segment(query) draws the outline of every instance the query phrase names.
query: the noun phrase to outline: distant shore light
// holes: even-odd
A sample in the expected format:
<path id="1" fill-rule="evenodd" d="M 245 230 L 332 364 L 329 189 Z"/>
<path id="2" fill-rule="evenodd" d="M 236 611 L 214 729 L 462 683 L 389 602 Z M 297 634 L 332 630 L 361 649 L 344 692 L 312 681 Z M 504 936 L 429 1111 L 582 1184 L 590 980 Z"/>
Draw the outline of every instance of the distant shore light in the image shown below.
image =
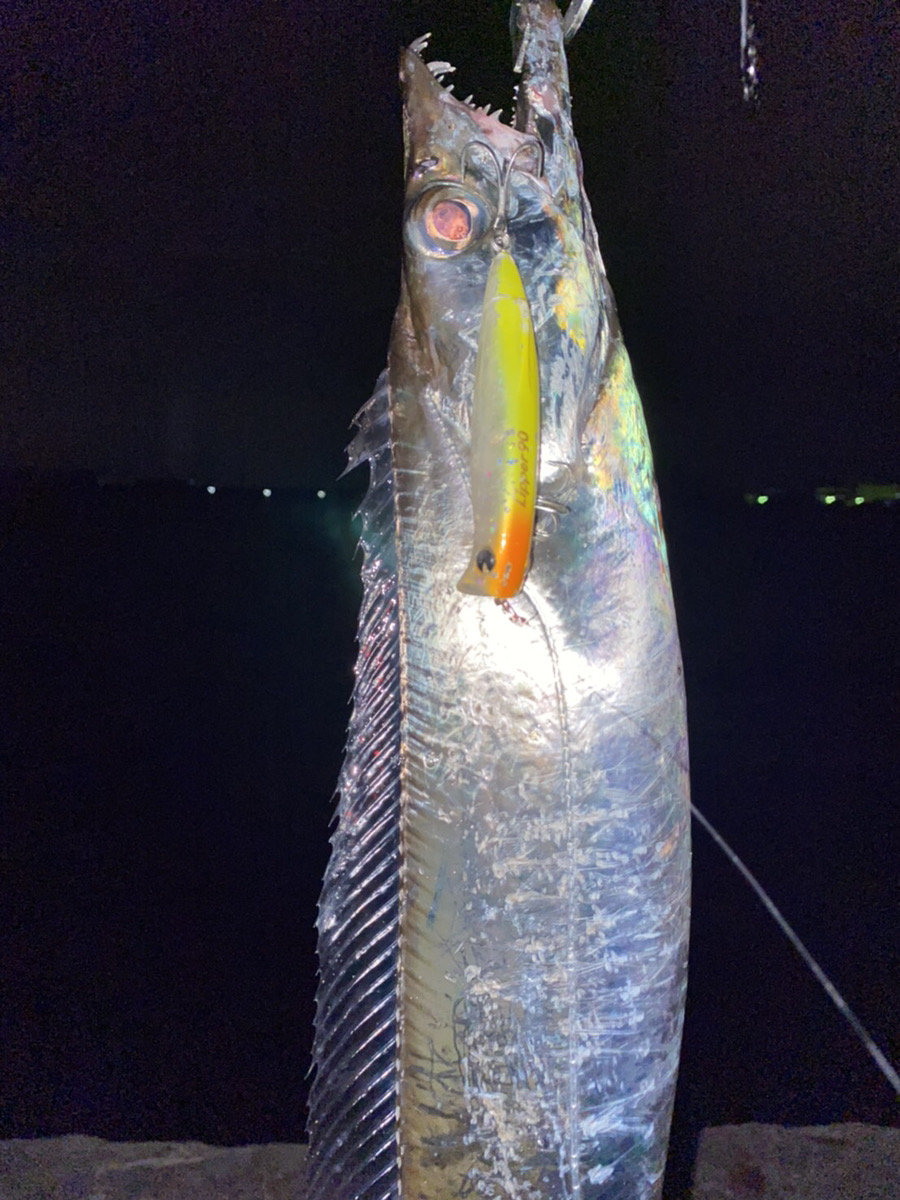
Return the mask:
<path id="1" fill-rule="evenodd" d="M 865 502 L 863 496 L 858 495 L 854 497 L 854 505 L 860 505 Z"/>
<path id="2" fill-rule="evenodd" d="M 767 503 L 769 499 L 768 495 L 762 494 L 757 497 L 757 505 L 763 505 Z"/>
<path id="3" fill-rule="evenodd" d="M 316 494 L 319 499 L 323 499 L 327 496 L 325 490 L 319 489 Z"/>
<path id="4" fill-rule="evenodd" d="M 828 493 L 824 497 L 824 504 L 829 505 L 834 504 L 837 498 L 835 494 Z"/>
<path id="5" fill-rule="evenodd" d="M 271 497 L 272 493 L 271 488 L 263 488 L 262 491 L 262 495 L 267 498 Z"/>
<path id="6" fill-rule="evenodd" d="M 216 487 L 212 485 L 208 485 L 206 489 L 208 494 L 212 495 L 216 493 Z"/>

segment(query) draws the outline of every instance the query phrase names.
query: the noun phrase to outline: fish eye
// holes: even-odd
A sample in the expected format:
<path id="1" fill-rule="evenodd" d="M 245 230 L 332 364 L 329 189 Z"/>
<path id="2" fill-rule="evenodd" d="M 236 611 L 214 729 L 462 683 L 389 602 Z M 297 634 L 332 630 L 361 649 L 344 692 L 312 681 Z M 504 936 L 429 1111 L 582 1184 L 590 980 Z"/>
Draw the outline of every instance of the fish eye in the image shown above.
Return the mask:
<path id="1" fill-rule="evenodd" d="M 489 226 L 489 216 L 483 203 L 473 194 L 454 183 L 444 183 L 423 191 L 412 204 L 406 224 L 406 236 L 417 249 L 433 257 L 451 257 L 481 240 Z"/>
<path id="2" fill-rule="evenodd" d="M 462 202 L 454 200 L 440 200 L 425 214 L 425 226 L 428 233 L 432 238 L 458 243 L 468 239 L 472 225 L 472 219 L 469 210 Z"/>

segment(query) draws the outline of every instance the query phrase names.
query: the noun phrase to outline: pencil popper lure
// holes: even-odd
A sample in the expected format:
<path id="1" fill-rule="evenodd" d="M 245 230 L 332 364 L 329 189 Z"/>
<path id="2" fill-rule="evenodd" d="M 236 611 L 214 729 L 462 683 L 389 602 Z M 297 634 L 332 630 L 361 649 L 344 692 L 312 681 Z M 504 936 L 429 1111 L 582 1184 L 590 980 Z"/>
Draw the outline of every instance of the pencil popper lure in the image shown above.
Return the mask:
<path id="1" fill-rule="evenodd" d="M 513 122 L 455 98 L 442 82 L 450 64 L 426 60 L 426 37 L 402 53 L 406 186 L 402 288 L 385 372 L 358 418 L 350 464 L 368 461 L 371 481 L 363 506 L 364 585 L 354 699 L 335 830 L 318 919 L 320 966 L 311 1097 L 309 1192 L 317 1200 L 650 1200 L 661 1192 L 680 1043 L 686 978 L 690 859 L 686 729 L 680 653 L 646 430 L 597 241 L 572 128 L 563 21 L 552 0 L 525 0 L 514 6 L 514 62 L 520 78 Z M 567 15 L 573 32 L 589 5 L 579 0 Z"/>
<path id="2" fill-rule="evenodd" d="M 508 247 L 507 212 L 510 174 L 522 152 L 535 151 L 538 167 L 544 161 L 541 142 L 520 144 L 502 169 L 490 143 L 476 140 L 466 150 L 483 149 L 494 163 L 499 187 L 498 209 L 492 227 L 493 254 L 483 300 L 470 418 L 470 475 L 474 521 L 474 546 L 470 564 L 456 586 L 463 592 L 506 599 L 521 591 L 530 557 L 535 515 L 540 429 L 540 387 L 534 329 L 522 278 Z M 437 211 L 449 208 L 460 213 L 458 230 L 465 230 L 465 206 L 454 200 L 440 199 Z"/>

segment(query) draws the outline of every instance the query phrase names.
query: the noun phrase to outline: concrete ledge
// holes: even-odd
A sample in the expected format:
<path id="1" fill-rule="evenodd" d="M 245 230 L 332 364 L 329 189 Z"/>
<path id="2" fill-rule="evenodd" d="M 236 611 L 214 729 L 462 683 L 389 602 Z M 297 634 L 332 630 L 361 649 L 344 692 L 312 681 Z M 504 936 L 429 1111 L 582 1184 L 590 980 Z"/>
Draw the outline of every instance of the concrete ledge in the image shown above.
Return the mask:
<path id="1" fill-rule="evenodd" d="M 190 1142 L 110 1142 L 99 1138 L 73 1135 L 54 1138 L 0 1141 L 0 1200 L 123 1200 L 297 1200 L 303 1193 L 306 1147 L 298 1144 L 278 1144 L 225 1148 Z"/>
<path id="2" fill-rule="evenodd" d="M 750 1124 L 706 1128 L 702 1133 L 694 1171 L 692 1200 L 900 1200 L 900 1129 L 848 1123 L 823 1126 L 788 1128 L 776 1125 Z"/>
<path id="3" fill-rule="evenodd" d="M 118 1143 L 87 1136 L 73 1135 L 54 1138 L 0 1141 L 0 1200 L 210 1200 L 299 1200 L 304 1194 L 306 1145 L 278 1144 L 220 1148 L 197 1142 Z M 707 1128 L 702 1134 L 694 1171 L 692 1200 L 900 1200 L 900 1130 L 860 1124 L 843 1124 L 804 1128 L 750 1124 Z"/>

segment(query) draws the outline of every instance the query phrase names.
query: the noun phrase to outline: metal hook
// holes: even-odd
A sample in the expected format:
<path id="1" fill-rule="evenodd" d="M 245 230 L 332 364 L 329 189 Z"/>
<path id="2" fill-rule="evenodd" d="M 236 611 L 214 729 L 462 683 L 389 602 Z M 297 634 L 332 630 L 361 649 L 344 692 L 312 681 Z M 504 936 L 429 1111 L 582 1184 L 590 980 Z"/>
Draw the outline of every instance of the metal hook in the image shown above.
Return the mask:
<path id="1" fill-rule="evenodd" d="M 487 151 L 494 164 L 497 173 L 498 199 L 497 210 L 492 229 L 494 243 L 500 249 L 505 249 L 508 245 L 509 240 L 507 231 L 510 177 L 514 169 L 524 170 L 515 166 L 516 160 L 523 151 L 537 151 L 537 176 L 544 175 L 544 145 L 536 138 L 530 137 L 519 145 L 510 157 L 502 163 L 493 147 L 485 141 L 473 140 L 464 147 L 461 157 L 462 179 L 465 180 L 471 150 L 477 147 Z"/>

